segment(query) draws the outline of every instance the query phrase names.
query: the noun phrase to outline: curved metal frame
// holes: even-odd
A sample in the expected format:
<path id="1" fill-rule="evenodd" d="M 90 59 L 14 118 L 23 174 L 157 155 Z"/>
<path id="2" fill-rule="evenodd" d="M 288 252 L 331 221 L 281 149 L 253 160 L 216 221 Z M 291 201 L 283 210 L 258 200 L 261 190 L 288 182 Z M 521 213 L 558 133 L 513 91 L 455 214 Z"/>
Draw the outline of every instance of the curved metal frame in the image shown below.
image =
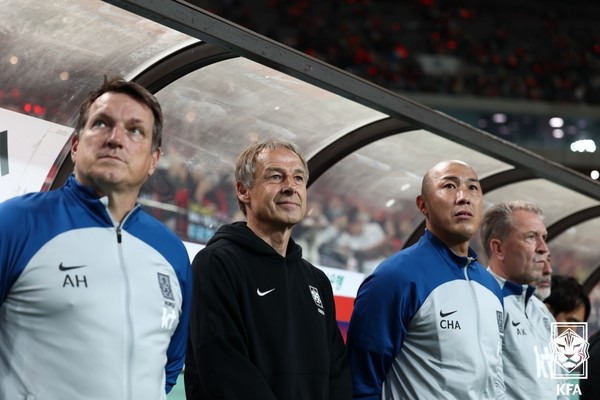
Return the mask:
<path id="1" fill-rule="evenodd" d="M 588 278 L 587 278 L 583 284 L 584 292 L 588 295 L 594 288 L 599 281 L 600 283 L 600 264 Z"/>
<path id="2" fill-rule="evenodd" d="M 548 232 L 548 239 L 550 240 L 556 236 L 557 236 L 569 228 L 573 226 L 594 218 L 600 217 L 600 206 L 595 206 L 577 212 L 569 215 L 557 221 L 547 228 Z"/>
<path id="3" fill-rule="evenodd" d="M 133 81 L 147 88 L 150 92 L 155 93 L 169 84 L 191 72 L 208 65 L 224 60 L 238 57 L 232 53 L 204 42 L 197 42 L 172 53 L 158 61 L 131 79 Z M 74 167 L 73 163 L 70 157 L 71 140 L 70 139 L 61 151 L 55 162 L 57 166 L 57 172 L 50 184 L 41 190 L 51 190 L 62 186 L 72 172 Z"/>
<path id="4" fill-rule="evenodd" d="M 548 227 L 548 240 L 550 240 L 573 226 L 600 216 L 600 206 L 594 206 L 574 213 L 556 222 Z M 584 290 L 588 295 L 600 280 L 600 263 L 586 279 L 583 284 Z"/>
<path id="5" fill-rule="evenodd" d="M 147 88 L 150 92 L 155 93 L 159 91 L 171 83 L 184 76 L 196 70 L 219 61 L 238 57 L 232 53 L 204 42 L 198 42 L 171 54 L 157 62 L 130 80 L 132 80 Z"/>
<path id="6" fill-rule="evenodd" d="M 310 173 L 310 179 L 308 186 L 317 179 L 327 170 L 332 166 L 353 152 L 367 145 L 383 138 L 411 130 L 411 126 L 401 121 L 390 118 L 386 118 L 361 127 L 345 135 L 324 148 L 308 160 L 308 164 Z"/>

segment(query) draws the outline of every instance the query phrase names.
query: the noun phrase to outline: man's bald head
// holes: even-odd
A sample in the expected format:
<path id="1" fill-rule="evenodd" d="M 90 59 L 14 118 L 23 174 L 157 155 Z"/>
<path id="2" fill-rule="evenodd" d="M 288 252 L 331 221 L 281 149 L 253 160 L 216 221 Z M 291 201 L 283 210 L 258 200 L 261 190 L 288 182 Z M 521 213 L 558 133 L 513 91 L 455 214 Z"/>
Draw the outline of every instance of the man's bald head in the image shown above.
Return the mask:
<path id="1" fill-rule="evenodd" d="M 416 203 L 421 213 L 425 215 L 427 229 L 459 255 L 466 256 L 470 239 L 478 229 L 483 210 L 483 200 L 481 188 L 477 174 L 471 166 L 461 160 L 447 160 L 437 164 L 428 171 L 423 177 L 421 193 L 416 199 Z"/>
<path id="2" fill-rule="evenodd" d="M 428 170 L 424 176 L 422 180 L 421 193 L 422 196 L 426 196 L 427 189 L 432 187 L 433 177 L 439 177 L 449 166 L 454 164 L 463 166 L 470 169 L 476 176 L 475 171 L 470 165 L 463 161 L 459 160 L 446 160 L 440 162 Z"/>

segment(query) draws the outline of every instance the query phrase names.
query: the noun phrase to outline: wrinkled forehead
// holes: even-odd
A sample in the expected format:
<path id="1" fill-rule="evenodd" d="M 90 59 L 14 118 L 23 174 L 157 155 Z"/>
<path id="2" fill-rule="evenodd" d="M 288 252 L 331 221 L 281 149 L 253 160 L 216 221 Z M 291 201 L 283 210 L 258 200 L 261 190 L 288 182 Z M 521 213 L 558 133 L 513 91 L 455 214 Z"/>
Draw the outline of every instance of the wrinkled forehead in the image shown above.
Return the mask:
<path id="1" fill-rule="evenodd" d="M 433 170 L 438 176 L 443 177 L 449 175 L 478 180 L 478 176 L 474 170 L 471 166 L 463 162 L 459 161 L 452 161 L 439 164 Z"/>
<path id="2" fill-rule="evenodd" d="M 446 162 L 438 164 L 429 171 L 426 177 L 425 181 L 431 181 L 432 183 L 436 183 L 440 181 L 449 179 L 454 180 L 478 182 L 479 179 L 475 171 L 467 163 L 456 161 Z"/>
<path id="3" fill-rule="evenodd" d="M 547 229 L 541 215 L 532 211 L 519 209 L 512 212 L 512 232 L 519 234 L 528 233 L 532 232 L 541 235 L 547 235 Z M 543 261 L 550 263 L 546 257 Z"/>
<path id="4" fill-rule="evenodd" d="M 280 148 L 272 149 L 266 148 L 259 152 L 256 157 L 257 166 L 261 167 L 264 169 L 273 168 L 282 169 L 292 169 L 295 171 L 301 171 L 302 173 L 306 173 L 304 165 L 300 157 L 296 153 L 289 149 L 285 148 Z"/>
<path id="5" fill-rule="evenodd" d="M 124 93 L 114 92 L 106 92 L 99 96 L 91 105 L 89 111 L 89 115 L 102 114 L 129 119 L 134 119 L 152 124 L 154 119 L 154 116 L 149 106 L 129 95 Z"/>

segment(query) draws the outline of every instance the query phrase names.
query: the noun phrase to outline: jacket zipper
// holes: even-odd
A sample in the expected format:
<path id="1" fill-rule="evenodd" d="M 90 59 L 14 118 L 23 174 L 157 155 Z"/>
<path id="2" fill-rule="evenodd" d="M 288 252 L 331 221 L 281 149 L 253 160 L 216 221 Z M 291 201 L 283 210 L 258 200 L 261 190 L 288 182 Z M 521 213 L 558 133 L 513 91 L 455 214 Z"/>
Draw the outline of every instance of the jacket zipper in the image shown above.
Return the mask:
<path id="1" fill-rule="evenodd" d="M 125 287 L 125 305 L 127 332 L 127 349 L 126 366 L 125 399 L 132 399 L 132 374 L 133 354 L 134 348 L 133 344 L 134 330 L 131 306 L 131 299 L 130 280 L 127 271 L 124 253 L 122 243 L 122 227 L 125 222 L 131 213 L 131 211 L 116 228 L 116 232 L 119 256 L 121 269 L 124 277 Z"/>
<path id="2" fill-rule="evenodd" d="M 480 312 L 478 304 L 477 297 L 475 294 L 475 290 L 472 285 L 471 281 L 468 274 L 468 268 L 471 263 L 475 260 L 473 257 L 467 257 L 467 261 L 464 267 L 464 275 L 466 280 L 468 281 L 476 311 L 477 324 L 477 328 L 476 337 L 480 338 L 481 328 L 481 321 Z M 486 357 L 482 347 L 481 340 L 477 340 L 480 352 L 481 358 L 483 361 L 484 371 L 487 364 Z M 484 378 L 480 392 L 480 393 L 484 393 L 486 384 L 486 380 Z"/>

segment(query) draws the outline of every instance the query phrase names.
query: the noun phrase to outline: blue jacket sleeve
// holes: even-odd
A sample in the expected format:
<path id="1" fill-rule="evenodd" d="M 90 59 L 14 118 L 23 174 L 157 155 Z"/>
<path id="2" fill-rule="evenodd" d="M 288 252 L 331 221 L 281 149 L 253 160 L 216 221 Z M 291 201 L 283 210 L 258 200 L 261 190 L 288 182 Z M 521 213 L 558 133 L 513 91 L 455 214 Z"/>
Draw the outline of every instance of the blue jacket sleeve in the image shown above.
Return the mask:
<path id="1" fill-rule="evenodd" d="M 179 319 L 179 323 L 171 339 L 170 345 L 167 350 L 167 363 L 165 367 L 166 377 L 166 393 L 169 393 L 175 384 L 184 364 L 186 353 L 191 301 L 192 291 L 192 281 L 190 264 L 186 254 L 187 263 L 182 264 L 182 268 L 178 269 L 178 275 L 183 298 L 182 311 Z"/>
<path id="2" fill-rule="evenodd" d="M 390 269 L 380 267 L 376 272 L 365 280 L 359 289 L 349 327 L 347 342 L 349 359 L 352 373 L 354 399 L 380 399 L 383 381 L 394 359 L 401 349 L 407 330 L 408 325 L 414 313 L 411 309 L 411 289 L 407 287 L 400 290 L 401 284 L 397 276 L 391 276 Z"/>
<path id="3" fill-rule="evenodd" d="M 0 204 L 0 305 L 3 304 L 12 286 L 22 272 L 27 260 L 33 255 L 35 247 L 38 243 L 28 237 L 30 229 L 27 220 L 23 221 L 23 215 L 27 215 L 27 210 L 19 203 L 20 199 L 12 198 Z"/>
<path id="4" fill-rule="evenodd" d="M 10 236 L 7 223 L 6 222 L 9 215 L 4 204 L 0 204 L 0 220 L 4 221 L 0 225 L 0 305 L 4 303 L 5 300 L 10 287 L 14 281 L 11 265 L 12 265 L 10 254 Z"/>

